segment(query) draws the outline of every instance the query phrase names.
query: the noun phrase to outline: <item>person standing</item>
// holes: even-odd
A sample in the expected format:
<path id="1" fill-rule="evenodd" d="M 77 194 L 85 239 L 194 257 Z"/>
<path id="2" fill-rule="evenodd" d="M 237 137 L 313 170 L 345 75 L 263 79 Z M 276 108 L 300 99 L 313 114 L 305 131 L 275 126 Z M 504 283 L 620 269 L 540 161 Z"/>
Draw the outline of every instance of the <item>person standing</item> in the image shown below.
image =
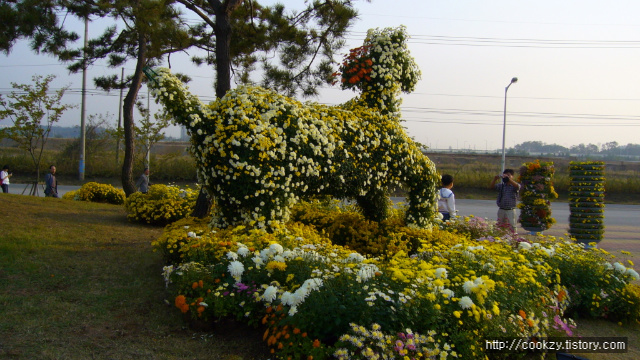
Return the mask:
<path id="1" fill-rule="evenodd" d="M 0 182 L 2 189 L 3 193 L 8 193 L 10 182 L 9 178 L 13 175 L 9 171 L 9 169 L 8 165 L 5 165 L 0 172 Z"/>
<path id="2" fill-rule="evenodd" d="M 496 175 L 493 179 L 489 187 L 498 191 L 498 197 L 496 203 L 498 207 L 498 222 L 508 224 L 514 233 L 517 233 L 516 219 L 517 219 L 516 213 L 518 193 L 520 189 L 520 184 L 513 179 L 515 173 L 513 169 L 505 169 L 501 175 Z M 498 183 L 495 183 L 499 180 L 502 180 Z"/>
<path id="3" fill-rule="evenodd" d="M 143 172 L 138 179 L 135 185 L 136 189 L 141 192 L 145 194 L 148 192 L 149 188 L 149 169 L 150 168 L 146 167 Z"/>
<path id="4" fill-rule="evenodd" d="M 54 165 L 50 165 L 50 173 L 46 174 L 45 177 L 45 186 L 46 184 L 45 192 L 45 196 L 48 197 L 52 197 L 59 198 L 58 191 L 57 189 L 58 185 L 57 180 L 55 176 L 56 171 L 56 167 Z"/>
<path id="5" fill-rule="evenodd" d="M 450 220 L 451 216 L 455 214 L 456 211 L 455 206 L 455 198 L 454 194 L 451 190 L 453 186 L 453 176 L 448 174 L 444 174 L 441 179 L 442 187 L 439 192 L 438 207 L 438 211 L 443 215 L 443 221 Z"/>

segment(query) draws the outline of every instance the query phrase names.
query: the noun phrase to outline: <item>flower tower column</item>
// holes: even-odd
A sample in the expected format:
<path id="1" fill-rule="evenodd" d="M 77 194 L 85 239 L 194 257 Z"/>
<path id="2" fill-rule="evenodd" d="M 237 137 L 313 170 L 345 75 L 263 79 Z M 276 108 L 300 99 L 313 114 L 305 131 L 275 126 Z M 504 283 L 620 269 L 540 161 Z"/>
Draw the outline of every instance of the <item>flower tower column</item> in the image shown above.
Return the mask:
<path id="1" fill-rule="evenodd" d="M 569 231 L 570 235 L 578 241 L 583 243 L 598 242 L 604 238 L 604 216 L 605 206 L 604 201 L 605 166 L 604 162 L 570 162 L 570 182 L 569 195 L 570 217 L 569 221 L 570 227 Z"/>
<path id="2" fill-rule="evenodd" d="M 520 211 L 519 221 L 522 227 L 533 234 L 541 232 L 550 228 L 556 221 L 551 216 L 552 213 L 550 200 L 558 198 L 553 186 L 553 176 L 555 171 L 553 162 L 544 162 L 536 161 L 524 164 L 520 169 L 519 181 L 522 187 L 520 193 L 521 200 L 519 205 Z"/>

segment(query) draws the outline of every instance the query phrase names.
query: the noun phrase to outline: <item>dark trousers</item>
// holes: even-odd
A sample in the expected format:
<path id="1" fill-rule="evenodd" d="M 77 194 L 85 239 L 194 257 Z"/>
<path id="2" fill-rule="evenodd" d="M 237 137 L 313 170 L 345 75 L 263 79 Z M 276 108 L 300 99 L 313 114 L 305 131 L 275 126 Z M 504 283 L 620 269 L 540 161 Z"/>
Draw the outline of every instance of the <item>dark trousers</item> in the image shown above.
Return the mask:
<path id="1" fill-rule="evenodd" d="M 3 193 L 8 193 L 9 185 L 7 184 L 3 184 L 1 185 Z"/>

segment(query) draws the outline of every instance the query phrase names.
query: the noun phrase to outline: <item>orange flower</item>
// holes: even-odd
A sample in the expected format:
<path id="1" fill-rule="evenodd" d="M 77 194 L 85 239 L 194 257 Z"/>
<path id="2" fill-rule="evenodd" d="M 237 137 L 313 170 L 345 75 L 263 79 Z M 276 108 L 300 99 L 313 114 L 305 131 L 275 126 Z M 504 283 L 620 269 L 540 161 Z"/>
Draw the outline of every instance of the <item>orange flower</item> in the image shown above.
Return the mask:
<path id="1" fill-rule="evenodd" d="M 278 342 L 277 348 L 280 350 L 284 347 L 282 343 L 280 342 Z"/>
<path id="2" fill-rule="evenodd" d="M 205 307 L 203 306 L 198 306 L 197 311 L 199 317 L 203 315 L 201 314 L 205 311 Z"/>
<path id="3" fill-rule="evenodd" d="M 307 360 L 313 360 L 313 356 L 309 356 L 308 355 Z"/>
<path id="4" fill-rule="evenodd" d="M 192 288 L 195 289 L 199 286 L 197 282 L 195 282 L 192 284 Z"/>
<path id="5" fill-rule="evenodd" d="M 175 306 L 179 308 L 184 304 L 186 304 L 186 297 L 183 295 L 178 295 L 175 299 Z"/>
<path id="6" fill-rule="evenodd" d="M 561 302 L 563 301 L 566 296 L 566 292 L 563 290 L 561 290 L 558 294 L 558 301 Z"/>
<path id="7" fill-rule="evenodd" d="M 202 289 L 203 285 L 203 280 L 199 280 L 198 283 L 199 287 L 201 287 Z"/>
<path id="8" fill-rule="evenodd" d="M 182 313 L 187 313 L 189 310 L 189 305 L 185 303 L 180 306 L 180 309 Z"/>
<path id="9" fill-rule="evenodd" d="M 317 339 L 316 338 L 313 342 L 312 346 L 315 348 L 321 347 L 320 346 L 320 341 Z"/>
<path id="10" fill-rule="evenodd" d="M 277 341 L 277 340 L 273 335 L 271 336 L 270 336 L 267 342 L 267 345 L 270 346 L 276 343 Z"/>
<path id="11" fill-rule="evenodd" d="M 266 340 L 269 334 L 270 329 L 268 329 L 264 332 L 263 337 L 263 341 Z"/>
<path id="12" fill-rule="evenodd" d="M 525 311 L 521 310 L 519 310 L 519 315 L 524 319 L 528 318 L 527 317 Z"/>
<path id="13" fill-rule="evenodd" d="M 307 334 L 305 331 L 303 334 L 302 332 L 302 337 L 306 337 L 307 335 Z"/>
<path id="14" fill-rule="evenodd" d="M 300 329 L 296 328 L 294 328 L 293 333 L 295 334 L 299 334 L 300 333 Z"/>

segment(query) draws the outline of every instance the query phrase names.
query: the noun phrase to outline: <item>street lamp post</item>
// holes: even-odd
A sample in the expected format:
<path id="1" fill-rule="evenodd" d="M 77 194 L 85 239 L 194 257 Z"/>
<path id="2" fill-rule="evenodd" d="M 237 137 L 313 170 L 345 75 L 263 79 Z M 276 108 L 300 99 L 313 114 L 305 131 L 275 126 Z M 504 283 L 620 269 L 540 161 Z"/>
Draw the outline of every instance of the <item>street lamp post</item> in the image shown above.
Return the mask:
<path id="1" fill-rule="evenodd" d="M 518 77 L 513 77 L 508 85 L 506 86 L 505 91 L 504 111 L 503 124 L 503 131 L 502 146 L 501 173 L 504 172 L 505 168 L 505 151 L 506 129 L 506 118 L 507 96 L 507 92 L 510 86 L 518 81 Z"/>

